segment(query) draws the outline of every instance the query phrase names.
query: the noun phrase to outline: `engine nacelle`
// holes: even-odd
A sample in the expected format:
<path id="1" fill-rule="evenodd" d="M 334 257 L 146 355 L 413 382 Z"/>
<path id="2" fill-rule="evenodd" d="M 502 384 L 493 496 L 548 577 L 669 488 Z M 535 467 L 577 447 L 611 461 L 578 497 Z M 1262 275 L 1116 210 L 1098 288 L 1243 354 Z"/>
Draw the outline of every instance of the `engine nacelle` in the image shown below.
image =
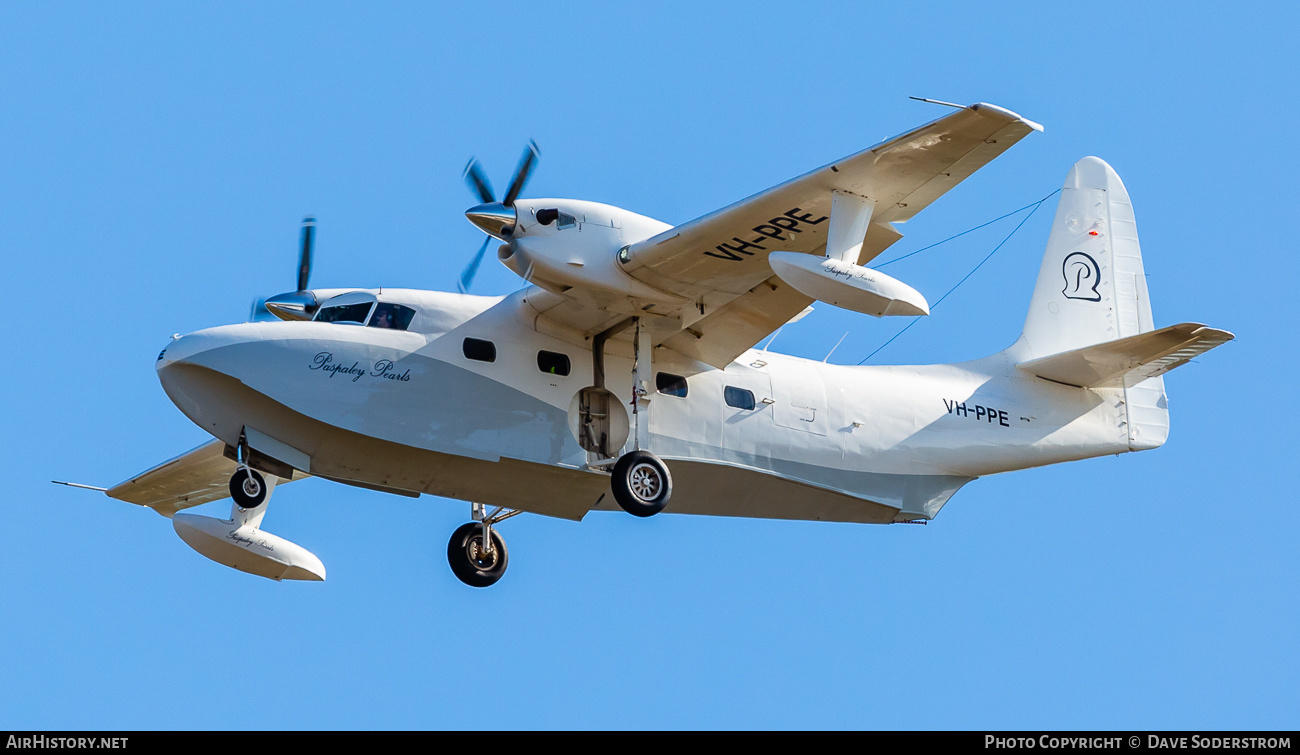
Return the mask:
<path id="1" fill-rule="evenodd" d="M 516 205 L 517 221 L 498 252 L 499 261 L 519 276 L 543 288 L 560 294 L 572 287 L 594 292 L 603 291 L 644 301 L 666 304 L 681 304 L 679 298 L 644 284 L 623 272 L 617 260 L 619 250 L 623 247 L 654 235 L 667 228 L 666 224 L 612 206 L 577 200 L 538 199 L 519 201 Z"/>
<path id="2" fill-rule="evenodd" d="M 279 581 L 284 579 L 324 581 L 326 573 L 322 562 L 315 555 L 298 545 L 249 524 L 192 514 L 178 513 L 172 516 L 173 527 L 182 540 L 197 552 L 216 562 L 244 572 Z"/>

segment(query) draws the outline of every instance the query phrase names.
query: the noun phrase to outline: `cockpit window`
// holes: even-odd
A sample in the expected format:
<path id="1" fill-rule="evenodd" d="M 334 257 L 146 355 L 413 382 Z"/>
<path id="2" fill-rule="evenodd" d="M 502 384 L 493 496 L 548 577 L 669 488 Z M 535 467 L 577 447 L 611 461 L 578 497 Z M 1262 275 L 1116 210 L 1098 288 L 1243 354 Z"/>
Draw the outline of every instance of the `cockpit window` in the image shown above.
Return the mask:
<path id="1" fill-rule="evenodd" d="M 331 322 L 360 324 L 364 323 L 374 302 L 363 302 L 361 303 L 322 307 L 315 318 L 319 322 Z"/>
<path id="2" fill-rule="evenodd" d="M 415 314 L 414 310 L 405 306 L 389 303 L 378 303 L 368 323 L 370 327 L 386 328 L 398 330 L 406 330 Z"/>

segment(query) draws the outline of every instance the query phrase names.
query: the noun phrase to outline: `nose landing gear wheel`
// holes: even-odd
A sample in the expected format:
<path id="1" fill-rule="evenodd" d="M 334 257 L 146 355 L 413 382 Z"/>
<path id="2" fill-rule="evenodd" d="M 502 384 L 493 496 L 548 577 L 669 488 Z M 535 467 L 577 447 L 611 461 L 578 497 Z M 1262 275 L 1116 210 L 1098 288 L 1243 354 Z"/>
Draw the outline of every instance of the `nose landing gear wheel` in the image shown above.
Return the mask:
<path id="1" fill-rule="evenodd" d="M 622 456 L 613 467 L 611 485 L 615 501 L 627 512 L 640 517 L 649 517 L 661 511 L 668 503 L 672 490 L 671 476 L 662 461 L 648 451 L 635 451 Z"/>
<path id="2" fill-rule="evenodd" d="M 246 509 L 253 509 L 265 501 L 268 492 L 266 483 L 259 473 L 249 468 L 238 469 L 231 478 L 229 488 L 232 498 L 239 507 Z"/>
<path id="3" fill-rule="evenodd" d="M 460 526 L 453 534 L 448 544 L 448 559 L 451 568 L 456 577 L 466 584 L 473 587 L 487 587 L 498 581 L 505 572 L 508 561 L 508 553 L 504 541 L 495 529 L 491 530 L 491 549 L 484 548 L 483 526 L 475 521 Z"/>

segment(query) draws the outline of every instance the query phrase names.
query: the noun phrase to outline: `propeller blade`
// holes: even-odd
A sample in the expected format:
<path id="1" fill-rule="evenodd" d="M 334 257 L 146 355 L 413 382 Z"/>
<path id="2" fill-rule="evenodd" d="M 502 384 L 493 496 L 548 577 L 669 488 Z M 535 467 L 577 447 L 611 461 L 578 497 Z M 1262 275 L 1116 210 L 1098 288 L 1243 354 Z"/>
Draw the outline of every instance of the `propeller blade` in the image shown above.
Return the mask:
<path id="1" fill-rule="evenodd" d="M 463 271 L 458 282 L 458 291 L 463 294 L 466 293 L 471 285 L 481 263 L 488 245 L 492 239 L 488 236 L 476 254 Z"/>
<path id="2" fill-rule="evenodd" d="M 494 193 L 488 180 L 477 160 L 472 158 L 467 165 L 464 172 L 464 178 L 471 189 L 482 203 L 486 204 L 495 202 Z"/>
<path id="3" fill-rule="evenodd" d="M 307 216 L 303 221 L 300 242 L 300 251 L 297 284 L 297 291 L 303 291 L 307 290 L 312 264 L 316 226 L 316 221 L 315 217 Z"/>
<path id="4" fill-rule="evenodd" d="M 539 158 L 540 153 L 535 141 L 531 140 L 522 157 L 506 194 L 501 203 L 508 207 L 512 206 L 522 190 Z"/>

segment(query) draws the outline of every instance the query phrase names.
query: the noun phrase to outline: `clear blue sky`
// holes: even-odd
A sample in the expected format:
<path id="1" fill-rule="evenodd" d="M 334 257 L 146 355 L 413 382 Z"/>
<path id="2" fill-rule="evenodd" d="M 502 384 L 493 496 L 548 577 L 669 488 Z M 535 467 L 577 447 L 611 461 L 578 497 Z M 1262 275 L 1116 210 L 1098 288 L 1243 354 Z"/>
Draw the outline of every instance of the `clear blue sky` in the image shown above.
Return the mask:
<path id="1" fill-rule="evenodd" d="M 12 324 L 3 339 L 4 548 L 0 548 L 0 727 L 41 730 L 120 728 L 1295 728 L 1300 725 L 1295 478 L 1297 74 L 1293 39 L 1300 15 L 1291 4 L 1042 4 L 649 4 L 9 3 L 0 6 L 0 245 Z M 461 215 L 473 203 L 460 172 L 474 154 L 502 187 L 528 137 L 539 141 L 543 159 L 526 194 L 599 200 L 678 224 L 943 114 L 907 96 L 1000 104 L 1046 125 L 914 219 L 890 254 L 912 251 L 1046 195 L 1082 155 L 1102 156 L 1123 176 L 1135 205 L 1158 326 L 1196 320 L 1236 332 L 1238 340 L 1169 375 L 1173 433 L 1164 449 L 982 479 L 962 490 L 931 525 L 887 527 L 606 513 L 575 523 L 525 515 L 506 523 L 510 573 L 489 591 L 461 586 L 446 567 L 445 544 L 469 505 L 427 497 L 415 501 L 309 479 L 277 491 L 265 527 L 315 551 L 330 570 L 326 584 L 274 583 L 223 568 L 190 551 L 156 513 L 48 482 L 54 478 L 109 486 L 206 439 L 164 396 L 153 361 L 170 334 L 243 319 L 253 297 L 292 289 L 299 219 L 312 212 L 321 219 L 314 286 L 450 288 L 482 237 Z M 952 362 L 997 351 L 1018 335 L 1052 214 L 1047 206 L 937 311 L 871 360 L 876 363 Z M 857 363 L 902 325 L 823 307 L 779 337 L 775 349 L 819 359 L 848 331 L 832 362 Z M 1012 230 L 1007 221 L 888 268 L 934 301 Z M 506 294 L 519 281 L 489 257 L 475 290 Z"/>

